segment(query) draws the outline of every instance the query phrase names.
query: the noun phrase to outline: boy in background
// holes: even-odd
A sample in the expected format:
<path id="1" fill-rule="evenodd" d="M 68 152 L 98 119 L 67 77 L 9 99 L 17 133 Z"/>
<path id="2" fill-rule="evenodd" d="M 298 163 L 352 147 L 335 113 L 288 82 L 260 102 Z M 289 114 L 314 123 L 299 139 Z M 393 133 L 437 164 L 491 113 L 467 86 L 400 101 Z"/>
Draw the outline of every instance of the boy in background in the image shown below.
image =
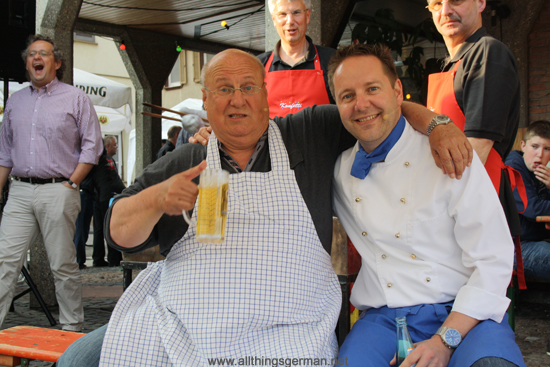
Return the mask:
<path id="1" fill-rule="evenodd" d="M 550 168 L 546 167 L 550 159 L 550 121 L 539 120 L 530 124 L 524 134 L 521 144 L 521 151 L 517 150 L 511 152 L 506 160 L 506 164 L 520 172 L 525 186 L 528 202 L 527 206 L 520 216 L 522 230 L 521 243 L 525 274 L 526 276 L 540 280 L 550 280 L 550 238 L 550 230 L 545 229 L 545 224 L 536 222 L 536 216 L 550 215 Z M 523 204 L 517 190 L 513 191 L 519 211 L 523 210 Z"/>

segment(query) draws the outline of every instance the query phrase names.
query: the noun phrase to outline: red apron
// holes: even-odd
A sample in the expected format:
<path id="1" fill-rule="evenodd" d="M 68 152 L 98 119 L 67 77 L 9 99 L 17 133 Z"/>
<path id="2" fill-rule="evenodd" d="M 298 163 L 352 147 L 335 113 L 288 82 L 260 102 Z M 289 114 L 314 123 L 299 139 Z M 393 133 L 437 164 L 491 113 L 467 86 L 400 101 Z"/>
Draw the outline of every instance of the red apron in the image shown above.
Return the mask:
<path id="1" fill-rule="evenodd" d="M 267 61 L 265 67 L 266 75 L 265 80 L 267 87 L 270 118 L 277 116 L 285 117 L 288 114 L 293 114 L 308 106 L 326 104 L 330 103 L 324 80 L 323 71 L 321 68 L 319 57 L 316 47 L 314 45 L 316 54 L 314 61 L 315 69 L 305 70 L 291 70 L 275 71 L 269 72 L 273 59 L 273 52 Z"/>
<path id="2" fill-rule="evenodd" d="M 456 71 L 462 60 L 459 60 L 455 65 L 452 70 L 445 72 L 430 74 L 429 79 L 427 105 L 430 110 L 439 113 L 443 113 L 450 117 L 455 124 L 463 131 L 465 127 L 465 116 L 456 99 L 454 85 L 454 80 Z M 485 164 L 486 170 L 498 194 L 499 193 L 502 169 L 509 179 L 513 190 L 517 187 L 525 207 L 527 207 L 527 198 L 524 184 L 520 174 L 512 168 L 504 164 L 500 154 L 492 147 Z M 515 238 L 516 255 L 518 280 L 520 289 L 526 289 L 523 269 L 523 265 L 519 238 Z"/>

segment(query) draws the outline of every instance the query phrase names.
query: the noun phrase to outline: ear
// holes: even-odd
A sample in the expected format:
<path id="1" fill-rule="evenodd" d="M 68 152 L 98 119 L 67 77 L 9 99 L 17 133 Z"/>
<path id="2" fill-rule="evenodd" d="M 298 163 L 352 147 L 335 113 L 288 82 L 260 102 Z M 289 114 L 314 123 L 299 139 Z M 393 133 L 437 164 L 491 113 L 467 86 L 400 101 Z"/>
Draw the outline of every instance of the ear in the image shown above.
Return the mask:
<path id="1" fill-rule="evenodd" d="M 525 151 L 526 144 L 525 141 L 522 140 L 520 143 L 521 149 L 524 153 Z"/>
<path id="2" fill-rule="evenodd" d="M 60 60 L 56 61 L 55 62 L 55 69 L 57 70 L 61 67 L 62 63 L 62 61 Z"/>
<path id="3" fill-rule="evenodd" d="M 396 97 L 398 106 L 400 107 L 402 105 L 403 99 L 403 89 L 401 81 L 399 78 L 397 78 L 394 86 L 394 90 Z"/>
<path id="4" fill-rule="evenodd" d="M 203 108 L 206 112 L 207 108 L 207 94 L 205 89 L 203 88 L 201 88 L 202 94 Z"/>
<path id="5" fill-rule="evenodd" d="M 305 12 L 306 20 L 306 24 L 309 24 L 310 22 L 311 9 L 307 9 Z"/>
<path id="6" fill-rule="evenodd" d="M 486 7 L 486 0 L 478 0 L 478 12 L 480 13 L 484 12 L 483 11 Z"/>

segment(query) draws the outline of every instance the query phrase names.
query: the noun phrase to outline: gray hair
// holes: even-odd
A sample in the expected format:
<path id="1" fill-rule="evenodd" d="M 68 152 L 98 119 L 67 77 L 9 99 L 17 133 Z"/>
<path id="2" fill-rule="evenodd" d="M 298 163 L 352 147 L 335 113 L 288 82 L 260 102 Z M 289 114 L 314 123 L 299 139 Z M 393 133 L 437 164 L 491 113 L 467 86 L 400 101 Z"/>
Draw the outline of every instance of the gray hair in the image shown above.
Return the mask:
<path id="1" fill-rule="evenodd" d="M 54 61 L 61 61 L 61 67 L 56 71 L 56 75 L 59 80 L 61 80 L 64 74 L 65 68 L 65 60 L 62 53 L 61 49 L 57 46 L 51 38 L 38 34 L 32 35 L 27 39 L 27 44 L 25 49 L 21 55 L 24 62 L 26 62 L 28 51 L 31 45 L 35 42 L 40 41 L 44 41 L 52 44 L 53 48 Z"/>
<path id="2" fill-rule="evenodd" d="M 103 140 L 104 146 L 116 144 L 116 140 L 117 140 L 114 136 L 110 135 L 108 135 L 103 138 Z"/>
<path id="3" fill-rule="evenodd" d="M 288 3 L 295 1 L 301 1 L 299 0 L 269 0 L 268 3 L 270 14 L 273 14 L 275 8 L 277 4 L 277 3 L 285 1 L 290 2 Z M 304 4 L 307 10 L 311 9 L 311 0 L 301 0 Z"/>
<path id="4" fill-rule="evenodd" d="M 211 65 L 212 61 L 216 59 L 216 57 L 213 57 L 204 65 L 201 71 L 201 84 L 204 88 L 205 86 L 205 80 L 206 74 L 208 70 Z M 265 70 L 264 66 L 260 60 L 255 56 L 250 53 L 241 50 L 235 49 L 233 50 L 239 51 L 243 53 L 248 55 L 257 62 L 260 69 L 262 73 L 262 80 L 266 79 L 265 78 Z M 204 106 L 203 104 L 203 108 L 204 110 Z"/>

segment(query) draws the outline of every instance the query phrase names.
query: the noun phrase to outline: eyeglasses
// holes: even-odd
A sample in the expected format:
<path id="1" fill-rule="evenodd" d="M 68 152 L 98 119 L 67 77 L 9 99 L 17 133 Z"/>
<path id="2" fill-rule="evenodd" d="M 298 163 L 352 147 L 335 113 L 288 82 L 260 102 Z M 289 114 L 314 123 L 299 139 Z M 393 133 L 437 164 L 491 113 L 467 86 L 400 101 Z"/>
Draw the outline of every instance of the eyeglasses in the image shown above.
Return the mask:
<path id="1" fill-rule="evenodd" d="M 46 57 L 51 55 L 53 53 L 42 50 L 38 51 L 34 50 L 33 51 L 29 51 L 27 55 L 29 57 L 33 57 L 37 55 L 35 54 L 38 54 L 43 57 Z"/>
<path id="2" fill-rule="evenodd" d="M 266 84 L 267 83 L 262 83 L 264 84 L 260 87 L 252 85 L 240 88 L 222 87 L 215 90 L 209 90 L 209 89 L 205 87 L 204 89 L 212 93 L 215 93 L 216 95 L 224 97 L 233 95 L 236 90 L 240 90 L 242 94 L 247 95 L 254 95 L 258 93 Z"/>
<path id="3" fill-rule="evenodd" d="M 277 19 L 283 21 L 281 20 L 285 20 L 289 14 L 292 15 L 293 18 L 299 18 L 303 16 L 303 15 L 308 9 L 303 10 L 301 9 L 297 9 L 290 13 L 281 12 L 276 15 Z"/>
<path id="4" fill-rule="evenodd" d="M 454 8 L 455 7 L 459 6 L 466 0 L 455 0 L 439 1 L 438 0 L 431 2 L 426 8 L 431 12 L 436 12 L 440 11 L 442 7 L 445 2 L 450 6 Z"/>

